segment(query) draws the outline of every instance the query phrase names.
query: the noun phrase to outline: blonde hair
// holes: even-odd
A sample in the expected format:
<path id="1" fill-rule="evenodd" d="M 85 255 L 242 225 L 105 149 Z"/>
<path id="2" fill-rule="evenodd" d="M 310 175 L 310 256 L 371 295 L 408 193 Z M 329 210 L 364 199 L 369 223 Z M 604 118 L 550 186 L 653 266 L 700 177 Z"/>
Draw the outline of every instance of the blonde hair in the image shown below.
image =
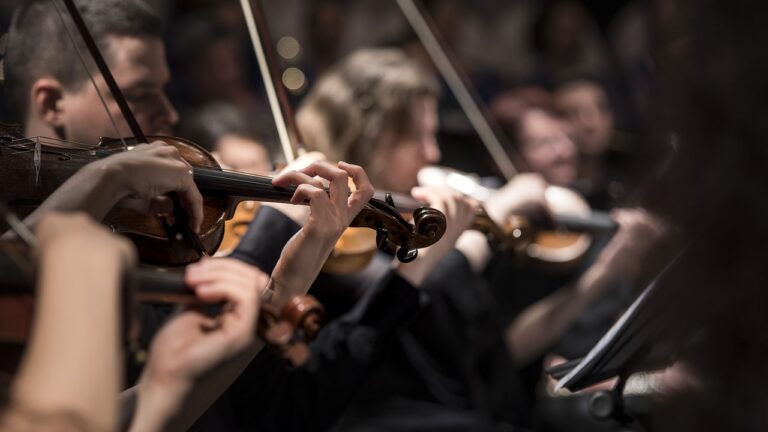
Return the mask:
<path id="1" fill-rule="evenodd" d="M 438 97 L 439 86 L 434 77 L 397 49 L 361 49 L 349 55 L 321 78 L 306 98 L 297 115 L 297 121 L 308 150 L 321 151 L 333 160 L 341 160 L 363 166 L 373 176 L 382 167 L 376 167 L 374 159 L 376 150 L 394 147 L 401 138 L 410 132 L 412 127 L 414 102 L 422 97 Z"/>

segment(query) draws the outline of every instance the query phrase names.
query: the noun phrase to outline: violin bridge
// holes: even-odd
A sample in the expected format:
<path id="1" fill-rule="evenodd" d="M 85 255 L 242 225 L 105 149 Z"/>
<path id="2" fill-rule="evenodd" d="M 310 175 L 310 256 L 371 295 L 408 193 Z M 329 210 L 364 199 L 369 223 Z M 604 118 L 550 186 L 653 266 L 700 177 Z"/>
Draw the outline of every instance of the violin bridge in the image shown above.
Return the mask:
<path id="1" fill-rule="evenodd" d="M 35 186 L 39 185 L 39 178 L 41 166 L 41 145 L 39 137 L 34 138 L 35 142 L 33 160 L 35 171 Z"/>

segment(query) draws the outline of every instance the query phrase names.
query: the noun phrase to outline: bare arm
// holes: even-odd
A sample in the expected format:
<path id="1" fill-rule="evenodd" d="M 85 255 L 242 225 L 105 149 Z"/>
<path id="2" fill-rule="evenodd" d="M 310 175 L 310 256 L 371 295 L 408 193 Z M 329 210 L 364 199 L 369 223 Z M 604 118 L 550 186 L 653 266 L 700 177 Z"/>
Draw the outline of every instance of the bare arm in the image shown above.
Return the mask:
<path id="1" fill-rule="evenodd" d="M 603 250 L 594 264 L 572 285 L 564 287 L 527 308 L 508 328 L 505 336 L 508 346 L 517 362 L 524 364 L 542 354 L 557 341 L 585 309 L 614 285 L 618 278 L 624 275 L 635 277 L 640 273 L 640 264 L 645 254 L 663 238 L 667 229 L 657 220 L 645 211 L 633 209 L 616 211 L 612 215 L 621 227 L 609 244 Z"/>
<path id="2" fill-rule="evenodd" d="M 116 154 L 87 165 L 74 174 L 46 199 L 43 204 L 24 220 L 28 226 L 35 226 L 44 215 L 52 211 L 83 211 L 96 220 L 101 220 L 116 205 L 151 214 L 172 211 L 171 202 L 163 194 L 173 191 L 178 192 L 183 205 L 190 215 L 190 223 L 193 229 L 198 230 L 202 219 L 202 197 L 194 183 L 191 166 L 182 159 L 177 149 L 160 141 L 150 144 L 140 145 L 129 151 Z"/>
<path id="3" fill-rule="evenodd" d="M 184 314 L 168 324 L 157 338 L 150 356 L 150 362 L 140 382 L 138 390 L 138 409 L 131 429 L 138 431 L 165 430 L 186 430 L 213 403 L 252 360 L 264 345 L 254 338 L 255 325 L 237 327 L 227 334 L 223 334 L 221 344 L 212 346 L 201 333 L 199 340 L 188 341 L 175 352 L 169 352 L 168 345 L 179 339 L 179 335 L 196 331 L 195 327 L 181 327 L 178 322 L 184 318 Z M 276 185 L 299 184 L 293 200 L 298 203 L 309 199 L 311 212 L 305 225 L 285 247 L 270 279 L 257 285 L 272 291 L 271 301 L 279 308 L 293 296 L 305 294 L 317 275 L 339 236 L 374 193 L 363 170 L 356 166 L 340 163 L 338 168 L 323 163 L 311 165 L 303 170 L 288 173 L 275 179 Z M 222 268 L 224 260 L 208 260 L 187 271 L 187 282 L 198 290 L 209 284 L 221 288 L 247 284 L 247 278 L 239 281 L 232 279 L 232 263 Z M 329 197 L 315 175 L 331 180 Z M 190 357 L 190 353 L 203 350 L 207 351 L 206 362 Z M 351 175 L 358 189 L 350 195 L 346 179 Z M 246 267 L 252 272 L 260 272 L 252 267 L 240 262 L 238 266 Z M 243 312 L 237 319 L 245 319 L 250 313 Z M 243 292 L 256 292 L 252 286 Z"/>
<path id="4" fill-rule="evenodd" d="M 122 271 L 133 259 L 133 250 L 126 242 L 108 233 L 102 228 L 81 215 L 70 216 L 52 215 L 41 220 L 38 232 L 40 247 L 40 265 L 36 317 L 29 345 L 17 377 L 12 388 L 10 417 L 5 417 L 3 421 L 24 421 L 24 417 L 33 422 L 38 418 L 68 419 L 92 430 L 113 430 L 117 420 L 117 393 L 120 386 L 120 367 L 119 306 Z M 13 405 L 24 408 L 14 414 Z M 25 416 L 24 411 L 34 415 Z"/>

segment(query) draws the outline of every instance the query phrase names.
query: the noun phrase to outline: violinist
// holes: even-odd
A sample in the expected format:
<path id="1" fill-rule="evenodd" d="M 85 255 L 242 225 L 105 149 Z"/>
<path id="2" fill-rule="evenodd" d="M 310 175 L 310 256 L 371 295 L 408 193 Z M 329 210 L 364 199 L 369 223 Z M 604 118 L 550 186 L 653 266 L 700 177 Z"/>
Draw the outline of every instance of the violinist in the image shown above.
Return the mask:
<path id="1" fill-rule="evenodd" d="M 50 215 L 39 222 L 37 229 L 39 272 L 37 291 L 38 309 L 27 349 L 11 388 L 9 400 L 4 402 L 0 416 L 0 431 L 36 430 L 81 431 L 113 430 L 118 413 L 117 394 L 120 388 L 121 369 L 119 340 L 120 314 L 120 284 L 122 271 L 132 266 L 136 256 L 133 248 L 124 240 L 110 234 L 83 216 Z M 83 305 L 91 306 L 90 315 L 83 314 Z"/>
<path id="2" fill-rule="evenodd" d="M 487 279 L 483 273 L 493 256 L 484 235 L 467 229 L 472 218 L 456 220 L 453 250 L 427 274 L 422 287 L 431 299 L 417 320 L 402 333 L 384 363 L 362 389 L 337 428 L 341 430 L 483 430 L 500 421 L 517 425 L 526 424 L 529 404 L 516 371 L 536 359 L 553 346 L 578 315 L 597 298 L 614 287 L 625 263 L 643 255 L 660 233 L 654 219 L 647 214 L 630 212 L 616 216 L 621 232 L 591 270 L 575 281 L 560 280 L 566 287 L 518 314 L 521 321 L 499 322 L 495 301 L 489 291 L 489 283 L 500 283 L 509 290 L 521 291 L 529 288 L 509 281 Z M 439 189 L 416 188 L 418 171 L 426 164 L 438 162 L 441 153 L 435 139 L 437 124 L 437 86 L 432 78 L 399 51 L 390 49 L 368 49 L 355 52 L 327 72 L 310 92 L 297 117 L 308 148 L 320 150 L 334 158 L 354 161 L 365 167 L 377 185 L 421 199 L 452 195 Z M 565 164 L 542 160 L 541 167 L 551 169 L 515 178 L 486 203 L 488 213 L 502 220 L 512 212 L 544 206 L 542 197 L 546 182 L 569 183 L 576 175 L 575 146 L 562 129 L 549 129 L 553 124 L 559 127 L 562 122 L 544 112 L 532 114 L 532 129 L 549 134 L 535 144 L 549 144 L 551 135 L 570 152 Z"/>
<path id="3" fill-rule="evenodd" d="M 80 63 L 77 51 L 52 4 L 48 1 L 28 2 L 17 10 L 11 25 L 4 65 L 9 106 L 23 126 L 25 136 L 58 139 L 63 146 L 96 145 L 101 137 L 116 137 L 117 133 L 99 98 L 99 93 L 104 97 L 121 136 L 130 136 L 127 126 L 99 73 L 94 75 L 99 92 L 91 84 L 87 71 Z M 32 225 L 48 210 L 83 210 L 99 221 L 115 204 L 151 214 L 169 211 L 171 201 L 160 196 L 168 192 L 178 192 L 182 204 L 189 213 L 191 227 L 196 230 L 202 221 L 202 198 L 193 181 L 189 164 L 182 159 L 176 150 L 158 141 L 90 164 L 71 178 L 26 220 Z M 178 115 L 162 90 L 170 78 L 164 57 L 161 20 L 143 2 L 82 2 L 92 25 L 94 34 L 131 106 L 138 113 L 137 120 L 148 135 L 168 135 L 178 120 Z"/>
<path id="4" fill-rule="evenodd" d="M 446 249 L 437 247 L 416 261 L 372 281 L 366 295 L 350 313 L 328 324 L 313 345 L 309 364 L 303 368 L 287 370 L 279 358 L 268 351 L 261 351 L 246 372 L 246 377 L 235 382 L 249 398 L 238 397 L 230 401 L 223 398 L 224 412 L 213 412 L 201 420 L 200 429 L 220 430 L 235 405 L 238 413 L 272 430 L 324 428 L 333 423 L 356 389 L 382 356 L 393 336 L 415 313 L 419 306 L 419 292 L 415 289 Z M 297 185 L 312 197 L 311 204 L 333 206 L 333 210 L 324 211 L 304 206 L 286 206 L 262 209 L 250 229 L 251 237 L 242 242 L 240 250 L 233 257 L 257 266 L 265 273 L 272 274 L 280 269 L 279 259 L 282 254 L 293 254 L 298 249 L 311 255 L 312 263 L 284 272 L 295 278 L 313 278 L 330 250 L 342 226 L 347 226 L 355 212 L 348 207 L 364 202 L 372 191 L 364 172 L 354 165 L 318 163 L 276 179 L 280 186 Z M 94 34 L 113 64 L 118 82 L 129 90 L 129 103 L 136 108 L 147 108 L 138 120 L 150 132 L 161 132 L 175 122 L 175 113 L 168 104 L 162 89 L 167 70 L 161 41 L 157 35 L 157 21 L 145 3 L 138 1 L 84 1 L 77 1 L 88 24 L 98 21 Z M 86 139 L 112 134 L 108 117 L 89 109 L 99 103 L 97 95 L 84 84 L 70 88 L 55 80 L 45 79 L 52 71 L 47 71 L 37 83 L 43 85 L 27 87 L 30 99 L 57 103 L 29 103 L 30 121 L 25 122 L 30 133 L 58 132 L 60 137 Z M 17 54 L 6 59 L 8 68 L 13 60 L 24 64 L 23 52 L 43 51 L 50 55 L 48 48 L 64 30 L 58 28 L 58 18 L 45 1 L 26 3 L 17 16 L 15 28 L 31 37 L 11 37 L 8 50 Z M 30 7 L 49 19 L 43 22 L 57 29 L 53 32 L 40 32 L 39 21 L 24 21 Z M 444 197 L 445 206 L 458 219 L 472 213 L 470 206 L 453 204 L 454 197 Z M 321 184 L 315 176 L 325 177 L 331 184 L 331 191 L 338 187 L 337 198 L 330 201 L 316 190 Z M 217 391 L 204 393 L 214 399 L 235 377 L 210 377 Z M 74 67 L 68 59 L 53 57 L 36 66 L 48 68 Z M 358 186 L 351 201 L 342 203 L 339 198 L 347 195 L 346 184 L 351 175 Z M 273 295 L 279 299 L 306 289 L 287 284 Z M 300 246 L 311 231 L 321 235 L 321 246 Z M 248 364 L 255 353 L 248 352 L 234 370 Z M 153 144 L 145 149 L 161 153 L 166 151 L 164 144 Z M 185 415 L 181 421 L 193 422 L 198 415 Z M 87 114 L 96 116 L 88 122 L 77 116 Z M 134 170 L 127 170 L 135 180 L 142 180 Z M 26 72 L 12 74 L 17 80 L 27 76 Z M 201 410 L 210 403 L 209 399 L 196 407 Z M 165 315 L 161 312 L 155 321 L 163 322 Z M 154 326 L 145 326 L 148 338 Z M 298 406 L 302 415 L 284 415 L 296 412 Z M 121 115 L 117 115 L 118 123 L 122 125 Z M 33 92 L 37 88 L 51 91 Z M 187 184 L 180 180 L 173 185 Z M 168 367 L 160 361 L 159 368 Z"/>
<path id="5" fill-rule="evenodd" d="M 120 312 L 131 310 L 121 303 L 131 296 L 122 295 L 123 274 L 133 267 L 136 255 L 134 248 L 124 239 L 110 233 L 83 214 L 66 214 L 52 213 L 41 220 L 36 231 L 38 244 L 37 251 L 39 267 L 35 321 L 30 339 L 19 370 L 13 381 L 11 394 L 0 415 L 0 430 L 76 430 L 83 431 L 116 430 L 118 419 L 118 392 L 122 385 L 120 327 L 125 321 Z M 146 427 L 153 422 L 167 422 L 188 396 L 195 394 L 191 386 L 200 375 L 256 344 L 254 331 L 261 295 L 268 284 L 268 276 L 235 260 L 217 260 L 216 264 L 208 262 L 187 270 L 186 281 L 203 303 L 224 302 L 228 304 L 216 322 L 191 309 L 176 316 L 164 327 L 150 353 L 151 365 L 141 382 L 142 404 L 133 423 Z M 150 409 L 142 406 L 149 402 L 153 404 Z"/>

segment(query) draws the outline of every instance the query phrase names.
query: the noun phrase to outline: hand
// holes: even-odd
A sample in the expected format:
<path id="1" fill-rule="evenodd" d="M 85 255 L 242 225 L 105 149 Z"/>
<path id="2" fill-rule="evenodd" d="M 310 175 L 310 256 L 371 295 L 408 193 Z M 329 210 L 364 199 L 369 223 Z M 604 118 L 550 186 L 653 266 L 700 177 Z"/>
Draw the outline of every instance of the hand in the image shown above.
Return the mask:
<path id="1" fill-rule="evenodd" d="M 298 185 L 290 203 L 296 205 L 309 202 L 310 214 L 303 228 L 286 245 L 272 275 L 272 282 L 276 285 L 274 301 L 278 306 L 295 295 L 304 294 L 321 269 L 331 252 L 337 240 L 373 195 L 374 190 L 364 170 L 358 166 L 340 162 L 335 166 L 325 162 L 316 162 L 301 170 L 287 172 L 275 178 L 273 184 L 283 187 Z M 350 195 L 348 181 L 351 176 L 355 189 Z M 327 193 L 322 179 L 330 181 Z"/>
<path id="2" fill-rule="evenodd" d="M 292 162 L 284 167 L 279 174 L 283 174 L 292 171 L 301 170 L 315 163 L 320 162 L 328 162 L 327 157 L 323 153 L 316 151 L 311 151 L 313 152 L 308 152 L 298 157 Z"/>
<path id="3" fill-rule="evenodd" d="M 525 173 L 517 175 L 504 186 L 493 194 L 485 203 L 484 206 L 489 216 L 498 224 L 502 226 L 511 215 L 515 213 L 530 214 L 535 214 L 539 213 L 550 214 L 545 195 L 546 190 L 549 185 L 540 174 Z"/>
<path id="4" fill-rule="evenodd" d="M 116 154 L 94 163 L 100 168 L 111 172 L 114 178 L 118 179 L 119 189 L 120 205 L 148 214 L 169 213 L 173 211 L 172 202 L 164 194 L 177 191 L 183 208 L 189 213 L 189 225 L 195 232 L 199 232 L 203 217 L 203 198 L 194 182 L 192 166 L 182 158 L 178 149 L 161 141 L 156 141 L 150 144 L 141 144 L 129 151 Z"/>
<path id="5" fill-rule="evenodd" d="M 326 239 L 331 239 L 335 242 L 374 194 L 374 190 L 365 172 L 360 166 L 339 162 L 337 168 L 326 162 L 316 162 L 300 170 L 287 172 L 273 179 L 273 184 L 277 186 L 286 187 L 293 185 L 298 185 L 290 203 L 296 205 L 308 202 L 310 209 L 310 216 L 304 227 L 305 233 L 316 235 Z M 355 186 L 355 190 L 350 195 L 349 177 L 351 177 Z M 321 179 L 329 180 L 328 192 L 325 191 L 325 185 Z"/>
<path id="6" fill-rule="evenodd" d="M 302 226 L 307 222 L 310 214 L 310 209 L 306 206 L 299 206 L 281 203 L 263 203 L 262 205 L 274 208 L 286 215 L 299 225 Z M 290 173 L 289 172 L 303 169 L 312 164 L 318 162 L 326 162 L 327 158 L 323 153 L 317 152 L 308 152 L 295 160 L 280 171 L 280 174 Z"/>
<path id="7" fill-rule="evenodd" d="M 268 276 L 255 267 L 234 259 L 224 258 L 207 258 L 186 268 L 185 282 L 193 289 L 200 300 L 207 303 L 226 302 L 219 317 L 211 318 L 195 310 L 189 309 L 176 316 L 161 329 L 153 341 L 146 373 L 147 378 L 166 385 L 185 388 L 190 385 L 202 374 L 249 346 L 255 339 L 260 298 L 267 285 Z"/>
<path id="8" fill-rule="evenodd" d="M 186 310 L 169 321 L 156 335 L 151 346 L 149 359 L 139 383 L 139 404 L 132 430 L 163 430 L 168 423 L 174 422 L 185 399 L 204 375 L 253 346 L 256 340 L 256 333 L 261 296 L 268 282 L 268 276 L 256 268 L 234 259 L 212 259 L 208 258 L 187 267 L 185 281 L 202 301 L 209 303 L 225 302 L 220 315 L 214 319 L 194 310 Z"/>
<path id="9" fill-rule="evenodd" d="M 417 200 L 425 202 L 431 207 L 440 211 L 446 216 L 446 231 L 443 236 L 437 243 L 443 243 L 448 244 L 452 247 L 455 242 L 464 231 L 469 228 L 476 217 L 479 205 L 476 201 L 468 198 L 448 187 L 416 187 L 411 190 L 412 196 Z"/>
<path id="10" fill-rule="evenodd" d="M 446 231 L 438 242 L 431 246 L 420 250 L 417 259 L 410 263 L 396 263 L 398 272 L 414 286 L 419 286 L 431 271 L 435 264 L 454 248 L 459 237 L 469 228 L 477 214 L 478 203 L 446 187 L 418 187 L 411 190 L 413 197 L 421 201 L 427 202 L 429 206 L 443 212 L 446 217 Z"/>
<path id="11" fill-rule="evenodd" d="M 601 265 L 611 274 L 628 274 L 632 276 L 638 276 L 643 266 L 643 260 L 651 249 L 661 241 L 670 231 L 666 225 L 652 214 L 640 208 L 632 209 L 617 209 L 611 212 L 611 216 L 619 225 L 618 230 L 612 239 L 599 255 L 595 265 Z"/>

